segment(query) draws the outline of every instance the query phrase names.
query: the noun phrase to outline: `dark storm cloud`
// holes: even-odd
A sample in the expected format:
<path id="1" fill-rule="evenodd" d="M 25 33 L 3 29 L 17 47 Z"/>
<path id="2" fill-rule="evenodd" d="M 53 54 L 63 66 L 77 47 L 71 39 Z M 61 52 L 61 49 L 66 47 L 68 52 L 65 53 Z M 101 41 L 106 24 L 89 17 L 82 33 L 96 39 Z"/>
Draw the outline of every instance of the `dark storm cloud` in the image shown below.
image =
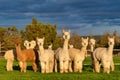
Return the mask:
<path id="1" fill-rule="evenodd" d="M 105 27 L 106 25 L 111 27 L 114 26 L 118 26 L 120 21 L 120 0 L 13 0 L 0 0 L 0 19 L 3 20 L 13 21 L 13 25 L 16 20 L 19 25 L 19 21 L 21 21 L 22 26 L 26 22 L 30 19 L 34 17 L 35 17 L 40 21 L 54 24 L 55 22 L 58 26 L 58 30 L 61 29 L 61 26 L 64 26 L 74 31 L 86 29 L 91 29 L 91 27 L 97 28 L 101 26 L 103 26 Z M 7 22 L 6 25 L 12 24 L 12 22 Z M 6 23 L 1 21 L 1 25 L 2 22 L 4 25 Z M 22 23 L 23 21 L 23 24 Z"/>

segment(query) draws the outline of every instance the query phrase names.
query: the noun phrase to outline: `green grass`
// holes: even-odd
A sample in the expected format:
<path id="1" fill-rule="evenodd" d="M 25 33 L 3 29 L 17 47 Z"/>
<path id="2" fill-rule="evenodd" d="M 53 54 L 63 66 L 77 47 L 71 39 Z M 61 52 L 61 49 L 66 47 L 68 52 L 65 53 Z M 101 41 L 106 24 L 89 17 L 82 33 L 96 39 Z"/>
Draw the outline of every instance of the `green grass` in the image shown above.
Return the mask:
<path id="1" fill-rule="evenodd" d="M 115 71 L 110 73 L 111 74 L 106 74 L 102 73 L 102 71 L 101 69 L 101 73 L 96 73 L 92 72 L 92 66 L 90 65 L 84 65 L 83 72 L 81 73 L 73 73 L 75 72 L 69 73 L 62 73 L 64 74 L 56 73 L 42 74 L 39 72 L 33 72 L 32 68 L 30 63 L 28 64 L 27 71 L 26 73 L 21 73 L 19 70 L 19 68 L 17 63 L 15 60 L 14 67 L 14 71 L 6 71 L 5 67 L 6 63 L 6 60 L 2 59 L 0 59 L 0 80 L 120 80 L 120 66 L 118 65 L 115 66 Z M 86 58 L 84 62 L 84 64 L 91 64 L 91 60 L 90 58 Z M 114 57 L 114 62 L 116 63 L 120 63 L 120 57 Z"/>

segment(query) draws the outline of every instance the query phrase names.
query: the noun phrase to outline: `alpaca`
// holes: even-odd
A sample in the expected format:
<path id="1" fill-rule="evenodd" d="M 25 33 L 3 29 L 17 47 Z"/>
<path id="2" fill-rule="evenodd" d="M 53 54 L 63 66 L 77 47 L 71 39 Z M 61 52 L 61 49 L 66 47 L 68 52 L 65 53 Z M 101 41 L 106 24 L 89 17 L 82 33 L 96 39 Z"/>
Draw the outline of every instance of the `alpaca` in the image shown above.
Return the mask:
<path id="1" fill-rule="evenodd" d="M 29 42 L 28 40 L 27 40 L 24 41 L 24 47 L 25 45 L 26 49 L 30 49 L 29 45 L 30 47 Z"/>
<path id="2" fill-rule="evenodd" d="M 25 45 L 26 49 L 34 49 L 36 45 L 36 42 L 33 40 L 30 42 L 26 40 L 24 42 L 24 47 Z"/>
<path id="3" fill-rule="evenodd" d="M 92 66 L 94 66 L 93 62 L 94 62 L 93 58 L 92 54 L 93 56 L 93 52 L 95 47 L 96 40 L 93 38 L 92 37 L 89 41 L 90 50 L 92 62 Z M 93 71 L 94 73 L 94 68 Z"/>
<path id="4" fill-rule="evenodd" d="M 36 45 L 36 42 L 33 40 L 29 42 L 30 44 L 30 49 L 34 49 Z"/>
<path id="5" fill-rule="evenodd" d="M 108 73 L 109 75 L 110 71 L 110 67 L 111 67 L 113 72 L 114 70 L 113 54 L 114 42 L 114 37 L 108 37 L 108 43 L 109 47 L 107 48 L 99 48 L 95 49 L 95 51 L 93 53 L 93 57 L 94 63 L 93 61 L 94 66 L 93 67 L 94 71 L 99 73 L 100 71 L 100 61 L 102 63 L 103 67 L 104 71 L 103 69 L 104 73 Z"/>
<path id="6" fill-rule="evenodd" d="M 6 67 L 7 71 L 13 71 L 13 67 L 14 57 L 13 50 L 8 50 L 7 52 L 6 50 L 4 57 L 7 61 Z"/>
<path id="7" fill-rule="evenodd" d="M 69 51 L 70 56 L 69 69 L 70 72 L 73 72 L 72 67 L 72 61 L 74 64 L 73 63 L 74 72 L 82 72 L 82 68 L 83 62 L 85 58 L 85 55 L 87 50 L 86 49 L 88 45 L 88 38 L 82 38 L 82 43 L 81 41 L 82 46 L 81 50 L 73 48 L 70 48 Z"/>
<path id="8" fill-rule="evenodd" d="M 59 65 L 60 73 L 67 72 L 68 72 L 68 68 L 69 58 L 70 60 L 69 55 L 68 46 L 68 42 L 70 38 L 70 29 L 69 31 L 65 31 L 63 28 L 62 32 L 64 41 L 63 48 L 58 48 L 55 53 L 55 72 L 57 72 L 57 68 L 58 68 L 57 62 L 59 62 Z"/>
<path id="9" fill-rule="evenodd" d="M 26 66 L 27 66 L 26 62 L 28 61 L 32 62 L 32 66 L 35 73 L 37 70 L 36 59 L 36 55 L 33 49 L 31 49 L 21 50 L 20 41 L 20 39 L 17 39 L 13 42 L 15 42 L 15 46 L 17 54 L 17 60 L 19 61 L 20 69 L 21 72 L 26 72 Z"/>
<path id="10" fill-rule="evenodd" d="M 45 49 L 43 48 L 44 42 L 44 38 L 37 38 L 37 42 L 39 49 L 38 51 L 39 55 L 40 62 L 41 66 L 41 73 L 49 73 L 53 72 L 54 64 L 54 51 L 51 49 Z"/>
<path id="11" fill-rule="evenodd" d="M 89 40 L 90 50 L 90 52 L 93 52 L 95 47 L 95 44 L 96 40 L 92 38 Z"/>

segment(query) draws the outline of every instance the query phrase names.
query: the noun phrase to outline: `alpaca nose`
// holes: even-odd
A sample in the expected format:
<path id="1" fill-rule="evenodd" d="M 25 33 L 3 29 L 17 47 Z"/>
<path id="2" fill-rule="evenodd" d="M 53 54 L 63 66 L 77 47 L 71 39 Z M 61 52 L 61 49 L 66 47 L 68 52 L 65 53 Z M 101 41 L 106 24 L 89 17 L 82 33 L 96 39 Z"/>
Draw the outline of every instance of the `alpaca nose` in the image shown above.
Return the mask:
<path id="1" fill-rule="evenodd" d="M 86 43 L 83 44 L 86 45 Z"/>
<path id="2" fill-rule="evenodd" d="M 65 35 L 65 39 L 67 39 L 67 35 Z"/>
<path id="3" fill-rule="evenodd" d="M 43 44 L 39 43 L 40 46 Z"/>
<path id="4" fill-rule="evenodd" d="M 110 45 L 112 45 L 112 42 L 110 42 Z"/>

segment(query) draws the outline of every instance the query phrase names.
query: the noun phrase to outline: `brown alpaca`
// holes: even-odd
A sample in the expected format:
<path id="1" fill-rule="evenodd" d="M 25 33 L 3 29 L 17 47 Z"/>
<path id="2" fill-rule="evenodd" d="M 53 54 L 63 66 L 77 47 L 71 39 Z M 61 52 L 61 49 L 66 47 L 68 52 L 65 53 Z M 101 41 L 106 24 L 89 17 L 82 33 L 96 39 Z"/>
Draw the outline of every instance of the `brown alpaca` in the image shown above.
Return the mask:
<path id="1" fill-rule="evenodd" d="M 36 58 L 36 56 L 34 50 L 32 49 L 21 50 L 20 44 L 20 40 L 16 40 L 15 43 L 16 50 L 17 54 L 17 60 L 19 61 L 20 69 L 21 72 L 26 72 L 26 67 L 27 63 L 25 62 L 29 61 L 32 62 L 32 66 L 35 73 L 37 71 Z"/>

